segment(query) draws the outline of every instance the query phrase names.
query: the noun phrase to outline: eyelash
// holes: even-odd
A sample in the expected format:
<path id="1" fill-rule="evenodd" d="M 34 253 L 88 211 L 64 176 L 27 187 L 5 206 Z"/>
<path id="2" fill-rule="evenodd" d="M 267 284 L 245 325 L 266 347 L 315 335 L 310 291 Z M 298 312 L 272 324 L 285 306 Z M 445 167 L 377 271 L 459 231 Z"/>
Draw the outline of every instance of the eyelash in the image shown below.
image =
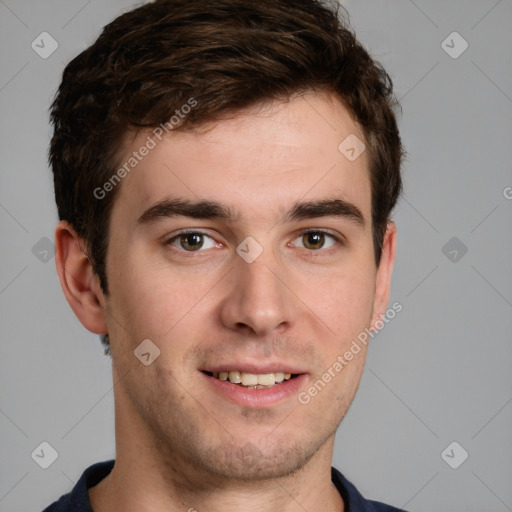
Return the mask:
<path id="1" fill-rule="evenodd" d="M 331 232 L 320 229 L 306 229 L 299 234 L 294 240 L 295 240 L 309 234 L 322 234 L 334 241 L 337 246 L 345 245 L 343 237 L 335 235 Z M 196 234 L 213 239 L 213 237 L 206 233 L 200 230 L 187 230 L 178 233 L 165 241 L 165 245 L 172 245 L 173 242 L 180 239 L 184 235 Z M 312 253 L 320 252 L 324 254 L 329 254 L 337 248 L 333 246 L 326 249 L 322 248 L 316 250 L 312 249 L 302 248 Z M 191 254 L 205 252 L 202 248 L 196 251 L 188 251 L 184 249 L 176 249 L 178 252 Z"/>

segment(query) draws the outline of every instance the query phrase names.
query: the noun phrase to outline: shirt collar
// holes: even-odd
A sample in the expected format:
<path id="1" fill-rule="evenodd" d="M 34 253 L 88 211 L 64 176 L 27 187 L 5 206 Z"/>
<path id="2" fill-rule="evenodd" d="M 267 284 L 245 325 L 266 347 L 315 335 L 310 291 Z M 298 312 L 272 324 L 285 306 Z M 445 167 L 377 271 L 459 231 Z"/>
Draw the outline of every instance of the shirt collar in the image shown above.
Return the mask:
<path id="1" fill-rule="evenodd" d="M 115 459 L 97 463 L 86 469 L 71 492 L 63 497 L 55 504 L 55 508 L 51 507 L 42 512 L 66 512 L 70 510 L 78 512 L 93 512 L 90 502 L 88 490 L 92 487 L 96 485 L 107 476 L 113 470 Z M 331 468 L 331 479 L 343 499 L 345 507 L 345 512 L 377 512 L 380 510 L 398 510 L 391 507 L 383 509 L 375 506 L 378 504 L 367 500 L 362 496 L 354 485 L 350 482 L 336 468 Z"/>

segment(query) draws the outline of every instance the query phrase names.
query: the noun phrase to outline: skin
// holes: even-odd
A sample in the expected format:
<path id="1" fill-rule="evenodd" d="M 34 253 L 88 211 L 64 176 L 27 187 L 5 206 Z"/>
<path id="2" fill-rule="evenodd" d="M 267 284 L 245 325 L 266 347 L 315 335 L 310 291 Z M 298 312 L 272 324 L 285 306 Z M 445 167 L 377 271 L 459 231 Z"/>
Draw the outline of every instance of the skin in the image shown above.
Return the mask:
<path id="1" fill-rule="evenodd" d="M 308 93 L 283 102 L 266 103 L 193 132 L 174 132 L 167 136 L 124 178 L 111 214 L 107 267 L 109 295 L 104 296 L 89 261 L 81 250 L 85 245 L 66 222 L 60 222 L 56 230 L 57 266 L 65 296 L 82 324 L 93 333 L 109 333 L 112 353 L 116 427 L 116 464 L 111 474 L 89 492 L 94 511 L 162 511 L 166 510 L 253 511 L 343 510 L 343 500 L 332 484 L 330 474 L 335 432 L 355 396 L 367 354 L 365 346 L 306 406 L 299 402 L 296 393 L 270 408 L 235 404 L 208 384 L 200 369 L 233 361 L 286 362 L 307 374 L 299 390 L 304 392 L 348 349 L 355 338 L 384 314 L 387 306 L 396 239 L 395 225 L 389 221 L 379 267 L 375 264 L 372 237 L 370 184 L 367 151 L 351 163 L 337 148 L 350 133 L 363 140 L 361 130 L 341 102 L 326 93 Z M 236 221 L 171 217 L 144 224 L 136 222 L 140 215 L 159 200 L 177 198 L 220 202 L 240 213 Z M 335 198 L 350 202 L 363 213 L 364 226 L 347 217 L 331 216 L 283 222 L 283 214 L 296 202 Z M 160 349 L 160 356 L 147 367 L 132 354 L 143 339 L 150 339 Z M 235 252 L 238 245 L 251 235 L 264 251 L 250 264 Z M 207 235 L 188 253 L 178 238 L 166 243 L 183 229 L 196 229 Z M 149 132 L 141 132 L 127 141 L 122 163 L 144 143 Z M 306 228 L 324 231 L 344 239 L 343 244 L 328 236 L 310 239 L 302 234 Z M 240 449 L 253 450 L 251 464 L 240 457 Z"/>

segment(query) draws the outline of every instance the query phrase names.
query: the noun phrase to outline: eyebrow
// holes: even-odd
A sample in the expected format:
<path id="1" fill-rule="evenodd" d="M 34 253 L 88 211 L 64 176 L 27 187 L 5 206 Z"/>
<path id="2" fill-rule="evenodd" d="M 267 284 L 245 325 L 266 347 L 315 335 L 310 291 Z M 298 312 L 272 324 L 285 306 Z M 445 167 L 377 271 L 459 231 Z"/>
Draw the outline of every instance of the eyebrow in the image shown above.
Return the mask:
<path id="1" fill-rule="evenodd" d="M 151 224 L 163 219 L 181 216 L 199 219 L 214 219 L 232 223 L 237 221 L 240 217 L 240 213 L 230 207 L 214 201 L 193 201 L 186 199 L 175 198 L 161 201 L 145 210 L 137 220 L 137 224 Z M 345 200 L 337 198 L 314 201 L 297 202 L 283 216 L 281 223 L 330 216 L 345 218 L 364 228 L 365 219 L 361 210 L 355 205 Z"/>

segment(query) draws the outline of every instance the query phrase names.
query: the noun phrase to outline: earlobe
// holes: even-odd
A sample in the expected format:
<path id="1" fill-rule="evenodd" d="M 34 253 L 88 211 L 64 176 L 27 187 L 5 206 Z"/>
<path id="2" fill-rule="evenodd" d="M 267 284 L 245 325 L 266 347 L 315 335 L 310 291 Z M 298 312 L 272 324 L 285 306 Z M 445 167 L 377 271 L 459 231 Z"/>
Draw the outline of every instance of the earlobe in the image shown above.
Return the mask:
<path id="1" fill-rule="evenodd" d="M 376 285 L 373 312 L 371 326 L 375 325 L 376 322 L 384 316 L 388 304 L 390 292 L 392 271 L 395 259 L 396 249 L 396 226 L 392 221 L 388 221 L 387 228 L 384 236 L 381 257 L 377 271 L 376 278 Z"/>
<path id="2" fill-rule="evenodd" d="M 90 331 L 97 334 L 107 334 L 107 328 L 104 316 L 104 297 L 99 284 L 99 280 L 94 272 L 91 262 L 83 250 L 83 243 L 69 223 L 65 221 L 60 221 L 56 229 L 55 236 L 56 254 L 55 258 L 57 270 L 64 294 L 70 306 L 81 323 Z"/>

